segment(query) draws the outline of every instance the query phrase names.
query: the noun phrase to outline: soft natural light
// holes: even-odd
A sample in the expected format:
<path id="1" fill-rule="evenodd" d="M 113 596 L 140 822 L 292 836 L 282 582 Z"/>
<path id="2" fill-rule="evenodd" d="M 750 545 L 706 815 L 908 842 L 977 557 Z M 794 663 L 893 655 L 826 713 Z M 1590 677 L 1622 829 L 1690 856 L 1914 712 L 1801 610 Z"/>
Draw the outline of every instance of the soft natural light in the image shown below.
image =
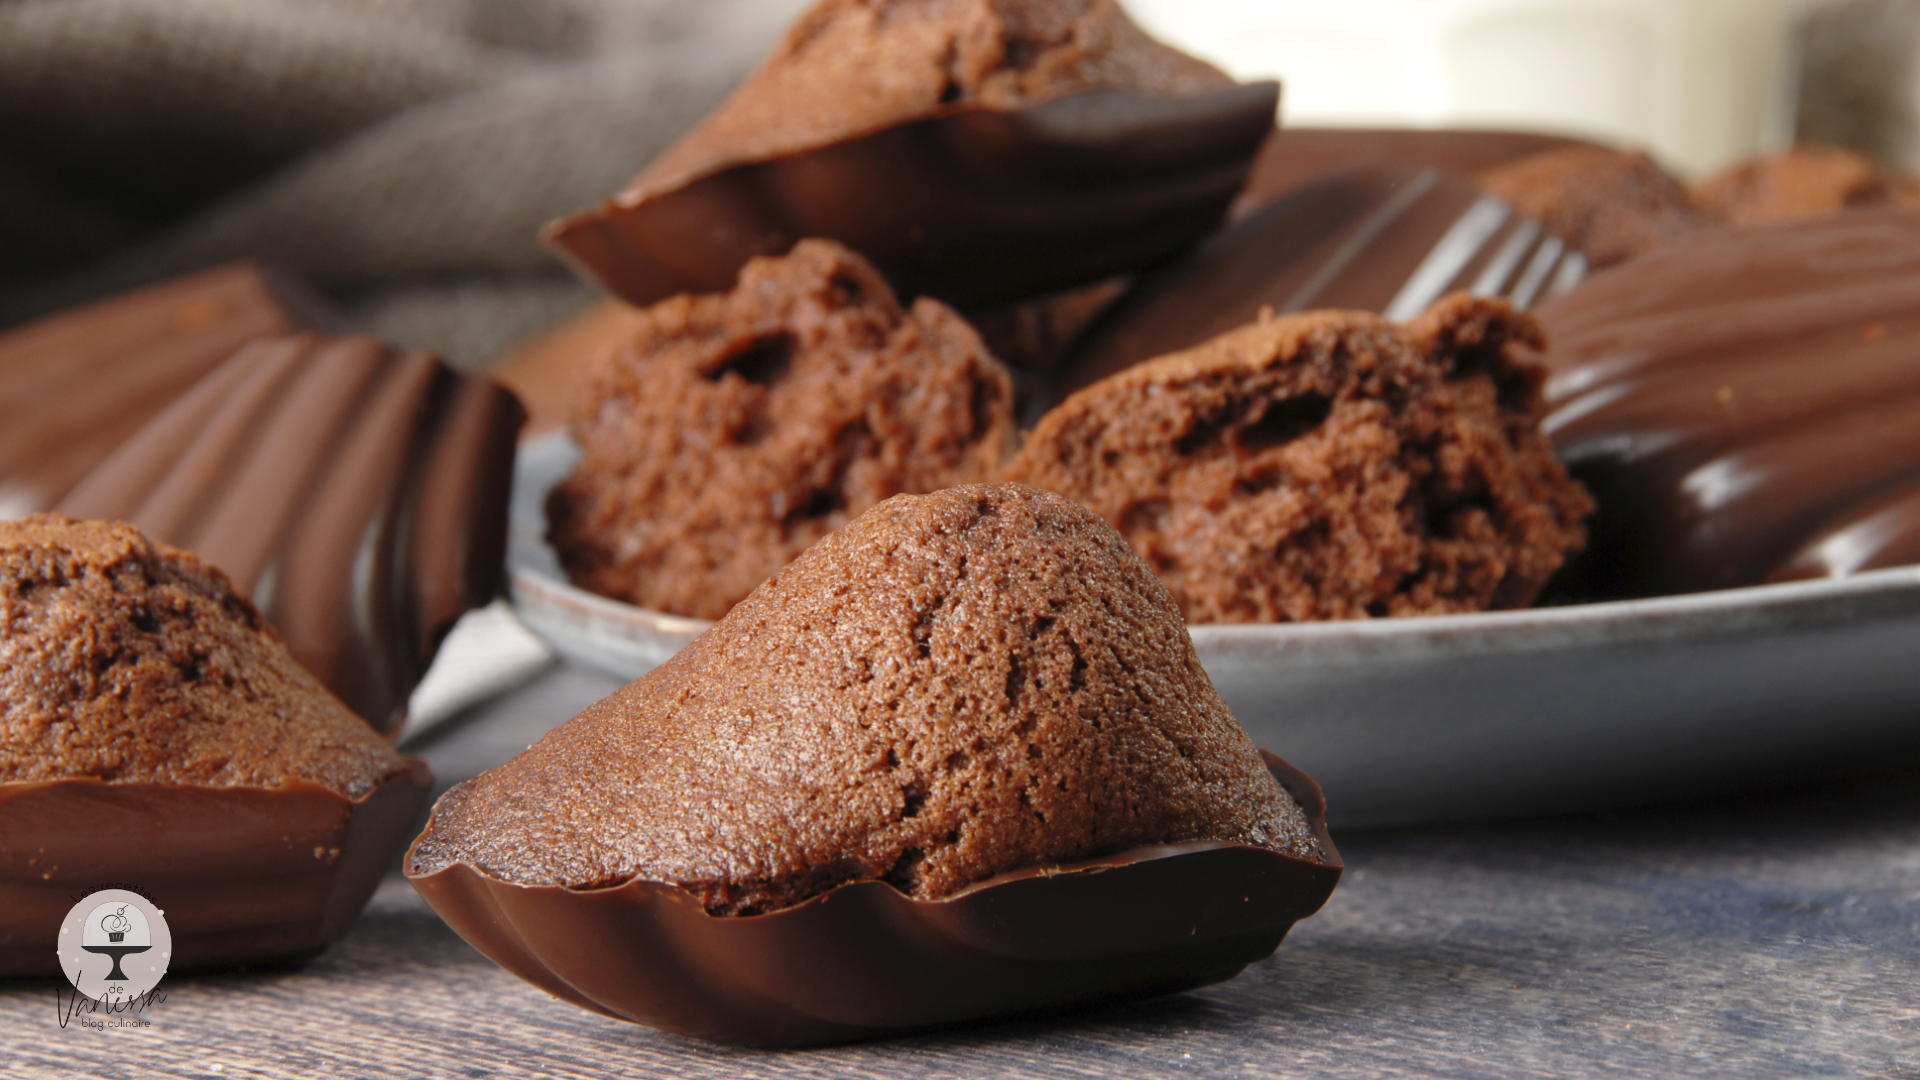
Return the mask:
<path id="1" fill-rule="evenodd" d="M 1126 5 L 1148 29 L 1245 77 L 1279 77 L 1284 83 L 1282 115 L 1288 124 L 1477 125 L 1532 128 L 1604 137 L 1646 145 L 1672 166 L 1694 174 L 1726 164 L 1784 136 L 1787 119 L 1782 74 L 1788 5 L 1782 0 L 1297 0 L 1127 0 Z"/>

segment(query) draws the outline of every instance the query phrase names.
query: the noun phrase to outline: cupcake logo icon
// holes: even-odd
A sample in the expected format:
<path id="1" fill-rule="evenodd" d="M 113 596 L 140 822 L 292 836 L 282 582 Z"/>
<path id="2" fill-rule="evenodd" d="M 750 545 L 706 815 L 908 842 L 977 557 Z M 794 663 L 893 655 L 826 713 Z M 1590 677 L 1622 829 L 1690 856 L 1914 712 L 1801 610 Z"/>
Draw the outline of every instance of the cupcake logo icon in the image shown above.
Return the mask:
<path id="1" fill-rule="evenodd" d="M 85 897 L 70 910 L 60 929 L 56 947 L 61 967 L 67 978 L 81 995 L 111 1008 L 151 993 L 164 975 L 171 957 L 171 935 L 162 911 L 145 898 L 128 890 L 106 889 Z"/>

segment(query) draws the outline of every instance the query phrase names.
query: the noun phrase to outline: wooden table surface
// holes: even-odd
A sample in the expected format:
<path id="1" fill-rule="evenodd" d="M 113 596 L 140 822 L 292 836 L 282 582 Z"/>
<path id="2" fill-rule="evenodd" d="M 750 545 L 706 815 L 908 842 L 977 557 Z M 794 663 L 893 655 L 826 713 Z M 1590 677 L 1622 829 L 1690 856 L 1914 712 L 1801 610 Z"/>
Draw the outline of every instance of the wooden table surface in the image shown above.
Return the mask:
<path id="1" fill-rule="evenodd" d="M 99 1031 L 57 1024 L 54 982 L 13 982 L 0 991 L 0 1076 L 729 1077 L 1445 1077 L 1845 1075 L 1920 1080 L 1920 774 L 1899 770 L 1861 781 L 1629 813 L 1461 828 L 1338 834 L 1349 872 L 1324 912 L 1299 926 L 1276 956 L 1227 983 L 1186 995 L 1055 1018 L 979 1025 L 886 1042 L 789 1053 L 729 1051 L 606 1019 L 552 999 L 491 964 L 447 930 L 397 875 L 387 880 L 347 939 L 301 969 L 167 979 L 147 1029 Z M 474 713 L 423 749 L 445 784 L 501 760 L 613 684 L 584 672 L 558 669 Z"/>

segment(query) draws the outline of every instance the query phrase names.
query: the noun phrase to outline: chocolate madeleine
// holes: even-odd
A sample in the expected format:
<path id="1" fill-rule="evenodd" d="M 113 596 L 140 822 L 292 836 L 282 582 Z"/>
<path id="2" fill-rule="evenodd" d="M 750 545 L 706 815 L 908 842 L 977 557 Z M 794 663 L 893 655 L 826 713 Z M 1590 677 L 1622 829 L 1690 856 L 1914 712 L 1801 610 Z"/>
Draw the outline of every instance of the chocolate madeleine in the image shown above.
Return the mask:
<path id="1" fill-rule="evenodd" d="M 586 589 L 670 613 L 715 619 L 809 545 L 888 496 L 990 478 L 1013 448 L 1011 379 L 967 323 L 942 303 L 925 298 L 903 307 L 872 265 L 834 242 L 806 241 L 785 258 L 750 261 L 732 293 L 667 300 L 636 317 L 627 345 L 593 368 L 570 428 L 582 459 L 549 498 L 550 538 L 571 579 Z"/>
<path id="2" fill-rule="evenodd" d="M 1092 282 L 1164 259 L 1215 225 L 1240 187 L 1261 140 L 1272 128 L 1278 89 L 1270 83 L 1247 86 L 1147 36 L 1110 0 L 824 0 L 800 16 L 779 46 L 730 99 L 601 207 L 548 226 L 545 239 L 588 277 L 631 304 L 646 304 L 681 292 L 722 291 L 749 257 L 781 254 L 803 237 L 835 238 L 872 259 L 904 295 L 930 294 L 963 308 L 1025 298 Z"/>
<path id="3" fill-rule="evenodd" d="M 408 857 L 408 873 L 431 903 L 484 952 L 559 995 L 614 1015 L 733 1042 L 813 1042 L 1216 981 L 1272 950 L 1290 923 L 1320 907 L 1339 873 L 1316 789 L 1283 764 L 1265 762 L 1212 689 L 1165 589 L 1105 522 L 1061 497 L 1013 485 L 976 485 L 887 500 L 809 550 L 669 662 L 563 725 L 510 763 L 449 790 Z"/>
<path id="4" fill-rule="evenodd" d="M 1697 201 L 1735 223 L 1747 224 L 1818 216 L 1849 209 L 1888 205 L 1920 208 L 1920 177 L 1841 147 L 1801 144 L 1782 152 L 1737 164 L 1702 181 L 1692 189 Z"/>
<path id="5" fill-rule="evenodd" d="M 1551 232 L 1583 253 L 1593 268 L 1609 266 L 1677 240 L 1721 219 L 1711 206 L 1704 205 L 1646 154 L 1593 146 L 1576 146 L 1546 151 L 1485 171 L 1478 177 L 1482 186 L 1523 213 L 1542 222 Z"/>
<path id="6" fill-rule="evenodd" d="M 430 777 L 421 763 L 396 752 L 296 662 L 254 606 L 218 571 L 186 552 L 152 542 L 130 526 L 39 515 L 0 525 L 0 819 L 0 975 L 57 973 L 54 937 L 73 898 L 110 881 L 132 882 L 167 912 L 173 935 L 173 966 L 185 968 L 304 955 L 338 937 L 366 901 L 426 797 Z"/>
<path id="7" fill-rule="evenodd" d="M 1003 476 L 1067 494 L 1112 522 L 1166 582 L 1190 623 L 1268 622 L 1447 613 L 1525 606 L 1582 540 L 1589 498 L 1564 472 L 1539 431 L 1542 333 L 1533 319 L 1501 302 L 1456 295 L 1403 326 L 1361 312 L 1317 312 L 1262 320 L 1196 347 L 1133 367 L 1077 392 L 1042 418 Z"/>

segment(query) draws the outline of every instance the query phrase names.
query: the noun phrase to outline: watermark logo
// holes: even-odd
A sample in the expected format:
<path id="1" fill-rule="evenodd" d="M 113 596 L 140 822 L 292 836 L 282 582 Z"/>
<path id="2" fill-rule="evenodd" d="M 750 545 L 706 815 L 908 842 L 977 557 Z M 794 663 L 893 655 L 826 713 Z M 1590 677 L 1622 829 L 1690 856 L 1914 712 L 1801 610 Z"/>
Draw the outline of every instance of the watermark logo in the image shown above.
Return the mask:
<path id="1" fill-rule="evenodd" d="M 104 889 L 88 895 L 72 907 L 61 924 L 56 952 L 63 972 L 78 994 L 62 1010 L 62 1026 L 77 1014 L 88 1014 L 85 1027 L 107 1027 L 105 1021 L 92 1018 L 104 1013 L 118 1017 L 141 1011 L 157 1001 L 157 986 L 166 973 L 171 957 L 171 933 L 162 911 L 140 894 L 120 889 Z M 112 1026 L 147 1026 L 116 1018 Z"/>

